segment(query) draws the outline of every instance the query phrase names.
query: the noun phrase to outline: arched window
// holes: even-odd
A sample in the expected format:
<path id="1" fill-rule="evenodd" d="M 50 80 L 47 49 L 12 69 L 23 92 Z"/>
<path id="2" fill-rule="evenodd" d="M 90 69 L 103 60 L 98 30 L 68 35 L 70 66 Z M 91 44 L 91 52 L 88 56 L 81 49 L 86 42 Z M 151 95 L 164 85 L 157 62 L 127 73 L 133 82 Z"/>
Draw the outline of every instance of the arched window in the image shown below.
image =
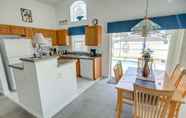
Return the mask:
<path id="1" fill-rule="evenodd" d="M 83 20 L 87 20 L 87 6 L 85 2 L 83 1 L 76 1 L 74 2 L 73 2 L 70 8 L 70 12 L 71 22 L 74 22 Z"/>

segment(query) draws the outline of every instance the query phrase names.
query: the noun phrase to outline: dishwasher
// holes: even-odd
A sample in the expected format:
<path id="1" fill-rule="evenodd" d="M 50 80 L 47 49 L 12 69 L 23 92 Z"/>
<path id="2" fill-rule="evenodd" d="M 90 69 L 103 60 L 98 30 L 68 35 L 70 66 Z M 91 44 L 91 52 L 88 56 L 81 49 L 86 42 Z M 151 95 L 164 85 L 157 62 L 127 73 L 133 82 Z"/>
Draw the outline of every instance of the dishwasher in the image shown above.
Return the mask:
<path id="1" fill-rule="evenodd" d="M 84 77 L 82 78 L 93 80 L 93 60 L 89 59 L 80 59 L 80 73 L 81 77 Z"/>

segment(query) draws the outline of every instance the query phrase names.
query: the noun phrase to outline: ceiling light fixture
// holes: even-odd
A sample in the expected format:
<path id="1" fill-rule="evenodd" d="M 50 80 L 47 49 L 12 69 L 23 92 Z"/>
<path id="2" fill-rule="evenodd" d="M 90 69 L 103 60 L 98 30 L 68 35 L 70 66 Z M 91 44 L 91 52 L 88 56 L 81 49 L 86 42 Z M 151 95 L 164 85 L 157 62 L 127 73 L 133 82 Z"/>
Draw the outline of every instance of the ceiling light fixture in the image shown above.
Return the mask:
<path id="1" fill-rule="evenodd" d="M 137 34 L 140 34 L 143 38 L 144 36 L 144 39 L 143 52 L 146 48 L 146 41 L 148 34 L 155 33 L 153 32 L 158 32 L 157 30 L 161 28 L 161 26 L 151 20 L 150 19 L 148 16 L 149 4 L 149 0 L 146 0 L 146 14 L 143 20 L 141 21 L 132 28 L 131 31 Z"/>

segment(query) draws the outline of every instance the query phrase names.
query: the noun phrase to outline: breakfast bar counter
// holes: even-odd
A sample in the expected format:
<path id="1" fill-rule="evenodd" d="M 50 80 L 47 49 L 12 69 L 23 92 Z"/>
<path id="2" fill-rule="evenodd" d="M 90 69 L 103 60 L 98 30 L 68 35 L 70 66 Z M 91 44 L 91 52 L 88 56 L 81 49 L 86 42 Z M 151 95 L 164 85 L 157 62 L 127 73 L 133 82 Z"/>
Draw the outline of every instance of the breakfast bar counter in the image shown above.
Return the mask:
<path id="1" fill-rule="evenodd" d="M 16 79 L 17 91 L 19 99 L 19 104 L 26 110 L 34 115 L 39 118 L 51 118 L 51 117 L 62 109 L 74 99 L 77 97 L 77 89 L 76 68 L 76 61 L 72 60 L 58 60 L 58 56 L 51 56 L 53 57 L 31 58 L 22 58 L 23 65 L 21 69 L 16 65 L 11 66 L 13 69 L 16 77 L 14 78 Z"/>

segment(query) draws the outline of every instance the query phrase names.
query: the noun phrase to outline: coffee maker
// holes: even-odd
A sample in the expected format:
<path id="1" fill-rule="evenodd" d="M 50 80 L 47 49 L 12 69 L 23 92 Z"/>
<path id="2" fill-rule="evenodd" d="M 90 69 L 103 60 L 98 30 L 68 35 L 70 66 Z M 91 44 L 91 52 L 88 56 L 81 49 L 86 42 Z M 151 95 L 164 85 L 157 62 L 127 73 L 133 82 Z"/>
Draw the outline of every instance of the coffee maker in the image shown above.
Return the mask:
<path id="1" fill-rule="evenodd" d="M 90 56 L 94 57 L 94 56 L 98 55 L 96 53 L 96 49 L 90 49 Z"/>

